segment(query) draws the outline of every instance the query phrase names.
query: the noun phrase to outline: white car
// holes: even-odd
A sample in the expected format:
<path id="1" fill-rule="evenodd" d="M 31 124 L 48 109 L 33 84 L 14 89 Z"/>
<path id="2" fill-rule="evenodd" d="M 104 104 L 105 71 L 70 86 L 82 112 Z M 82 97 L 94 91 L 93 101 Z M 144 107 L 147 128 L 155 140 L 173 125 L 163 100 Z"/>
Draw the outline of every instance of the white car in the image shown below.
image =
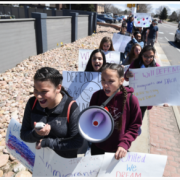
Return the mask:
<path id="1" fill-rule="evenodd" d="M 180 44 L 180 23 L 179 21 L 178 28 L 176 31 L 174 38 L 174 42 L 179 42 Z"/>

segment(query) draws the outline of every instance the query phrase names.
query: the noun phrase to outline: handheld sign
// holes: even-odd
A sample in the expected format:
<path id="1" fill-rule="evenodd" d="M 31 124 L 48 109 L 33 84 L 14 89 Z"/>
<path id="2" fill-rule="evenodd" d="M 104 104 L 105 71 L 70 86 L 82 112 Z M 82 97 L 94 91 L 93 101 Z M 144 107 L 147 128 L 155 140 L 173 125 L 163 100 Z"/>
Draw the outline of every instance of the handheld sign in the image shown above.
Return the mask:
<path id="1" fill-rule="evenodd" d="M 134 26 L 137 27 L 150 27 L 151 21 L 152 21 L 151 16 L 151 14 L 147 13 L 135 13 L 134 16 Z"/>
<path id="2" fill-rule="evenodd" d="M 175 105 L 179 106 L 180 104 L 180 66 L 166 66 L 162 67 L 145 68 L 137 69 L 128 69 L 135 74 L 133 78 L 129 78 L 129 86 L 134 88 L 134 95 L 138 98 L 140 106 L 145 106 L 162 105 L 165 103 L 167 103 L 172 106 Z"/>
<path id="3" fill-rule="evenodd" d="M 22 125 L 14 119 L 11 119 L 10 123 L 7 130 L 6 137 L 6 147 L 9 153 L 11 154 L 25 166 L 32 172 L 33 172 L 34 163 L 35 159 L 35 154 L 36 150 L 35 147 L 35 143 L 27 143 L 21 140 L 20 135 L 20 130 Z"/>
<path id="4" fill-rule="evenodd" d="M 131 38 L 132 37 L 123 35 L 115 33 L 114 32 L 112 40 L 114 49 L 116 50 L 114 51 L 118 51 L 124 53 L 126 45 L 128 44 L 131 39 Z"/>

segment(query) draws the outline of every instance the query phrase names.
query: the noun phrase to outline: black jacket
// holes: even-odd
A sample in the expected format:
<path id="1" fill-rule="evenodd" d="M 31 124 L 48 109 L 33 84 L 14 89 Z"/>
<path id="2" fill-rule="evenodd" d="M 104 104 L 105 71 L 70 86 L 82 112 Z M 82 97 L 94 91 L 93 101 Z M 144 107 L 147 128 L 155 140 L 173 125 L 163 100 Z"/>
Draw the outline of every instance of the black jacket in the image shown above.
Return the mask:
<path id="1" fill-rule="evenodd" d="M 41 107 L 38 101 L 37 102 L 33 110 L 32 109 L 33 104 L 35 99 L 35 97 L 31 97 L 28 101 L 25 109 L 24 114 L 20 136 L 23 141 L 33 143 L 38 141 L 41 139 L 43 139 L 41 143 L 41 147 L 48 147 L 54 150 L 56 153 L 65 158 L 76 158 L 77 156 L 77 150 L 81 147 L 83 143 L 83 139 L 79 133 L 78 130 L 77 119 L 78 121 L 78 116 L 80 112 L 79 108 L 76 102 L 73 103 L 71 107 L 69 119 L 69 124 L 67 121 L 67 112 L 68 106 L 70 102 L 72 99 L 67 96 L 64 92 L 62 92 L 63 98 L 59 104 L 59 105 L 54 108 L 52 112 L 48 113 L 46 113 L 45 109 Z M 34 129 L 34 122 L 42 122 L 47 123 L 51 126 L 51 130 L 48 136 L 43 137 L 37 134 Z"/>

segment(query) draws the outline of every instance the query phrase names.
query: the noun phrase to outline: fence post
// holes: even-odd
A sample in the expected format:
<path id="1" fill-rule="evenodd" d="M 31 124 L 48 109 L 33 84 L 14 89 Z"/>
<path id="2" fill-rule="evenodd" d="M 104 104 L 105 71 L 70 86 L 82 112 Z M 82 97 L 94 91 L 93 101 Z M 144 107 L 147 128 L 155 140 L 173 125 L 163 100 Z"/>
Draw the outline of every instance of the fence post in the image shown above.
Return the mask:
<path id="1" fill-rule="evenodd" d="M 56 8 L 52 8 L 52 16 L 56 16 L 56 11 L 57 9 Z"/>
<path id="2" fill-rule="evenodd" d="M 40 54 L 46 52 L 48 50 L 47 45 L 47 29 L 46 22 L 47 14 L 45 13 L 32 12 L 31 14 L 33 19 L 34 17 L 36 20 L 36 34 L 37 50 L 37 54 Z"/>
<path id="3" fill-rule="evenodd" d="M 97 13 L 94 13 L 93 20 L 93 33 L 95 31 L 96 33 L 97 23 Z"/>
<path id="4" fill-rule="evenodd" d="M 29 13 L 28 12 L 29 6 L 25 5 L 24 8 L 25 14 L 25 18 L 29 18 Z"/>
<path id="5" fill-rule="evenodd" d="M 78 38 L 78 17 L 79 13 L 70 13 L 70 14 L 72 17 L 72 42 L 76 41 Z"/>
<path id="6" fill-rule="evenodd" d="M 89 13 L 89 19 L 88 17 L 89 21 L 89 24 L 88 35 L 92 35 L 93 31 L 94 33 L 93 28 L 93 13 Z"/>

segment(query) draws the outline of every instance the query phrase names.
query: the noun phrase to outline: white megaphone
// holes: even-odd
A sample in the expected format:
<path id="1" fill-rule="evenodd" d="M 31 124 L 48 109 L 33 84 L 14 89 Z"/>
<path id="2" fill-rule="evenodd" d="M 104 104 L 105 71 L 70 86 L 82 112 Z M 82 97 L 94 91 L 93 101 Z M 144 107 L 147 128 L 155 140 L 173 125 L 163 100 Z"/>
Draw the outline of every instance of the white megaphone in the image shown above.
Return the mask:
<path id="1" fill-rule="evenodd" d="M 111 96 L 100 106 L 91 106 L 85 109 L 79 114 L 78 121 L 78 128 L 80 133 L 83 137 L 85 139 L 91 142 L 97 143 L 102 142 L 109 138 L 111 135 L 114 129 L 114 120 L 110 113 L 104 108 L 108 103 L 114 96 L 120 88 L 118 88 L 116 92 L 114 92 L 112 96 Z"/>

